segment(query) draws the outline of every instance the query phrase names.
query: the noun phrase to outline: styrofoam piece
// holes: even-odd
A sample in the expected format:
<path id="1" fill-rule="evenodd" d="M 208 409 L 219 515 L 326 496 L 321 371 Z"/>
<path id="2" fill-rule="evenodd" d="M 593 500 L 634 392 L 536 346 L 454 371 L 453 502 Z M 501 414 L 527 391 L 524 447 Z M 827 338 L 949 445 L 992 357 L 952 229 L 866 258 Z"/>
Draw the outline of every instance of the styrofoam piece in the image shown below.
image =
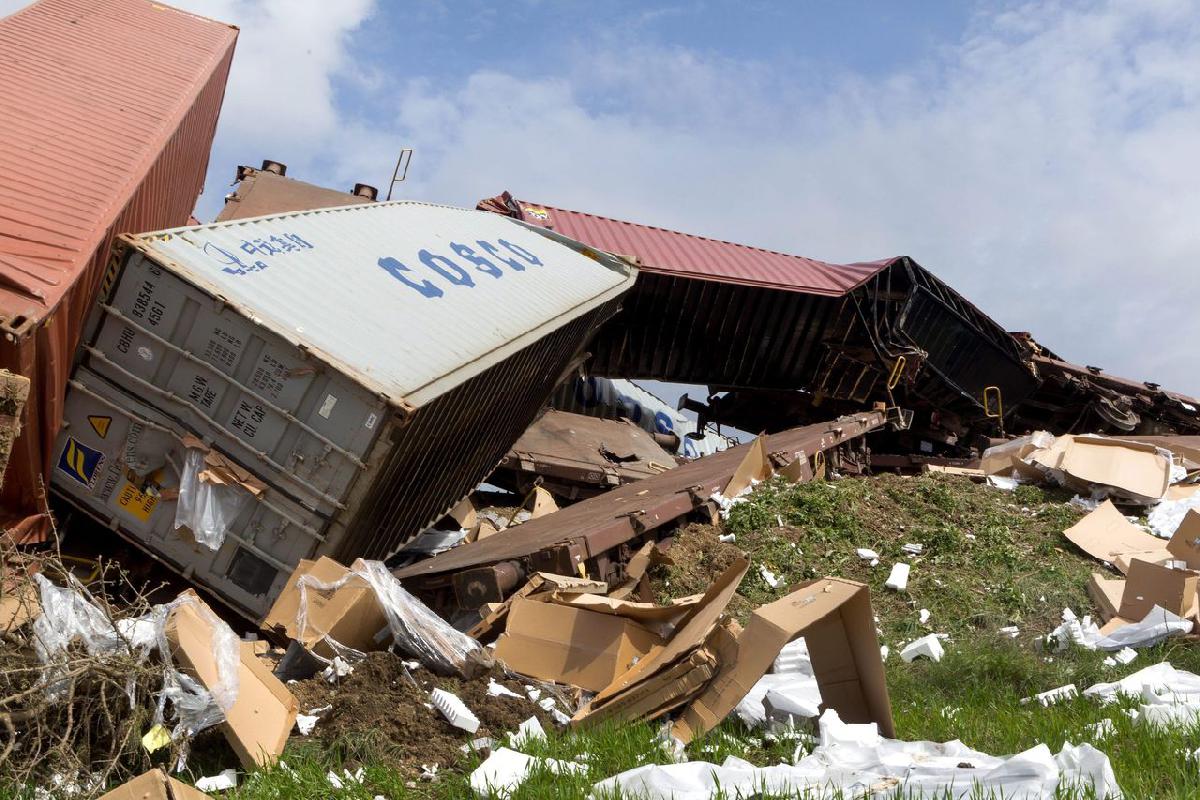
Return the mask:
<path id="1" fill-rule="evenodd" d="M 587 769 L 587 765 L 553 759 L 535 758 L 508 748 L 501 747 L 493 750 L 490 756 L 471 773 L 469 782 L 473 792 L 480 798 L 500 798 L 504 800 L 510 797 L 532 770 L 541 765 L 556 774 L 585 774 Z"/>
<path id="2" fill-rule="evenodd" d="M 717 536 L 719 541 L 723 543 L 733 543 L 736 539 L 736 534 L 732 533 Z"/>
<path id="3" fill-rule="evenodd" d="M 329 770 L 327 774 L 327 780 L 334 789 L 342 789 L 349 785 L 362 783 L 364 776 L 364 769 L 361 767 L 352 773 L 344 768 L 341 775 Z"/>
<path id="4" fill-rule="evenodd" d="M 307 736 L 311 734 L 320 718 L 318 715 L 312 715 L 300 713 L 296 715 L 295 725 L 297 729 L 302 736 Z"/>
<path id="5" fill-rule="evenodd" d="M 760 575 L 764 581 L 770 588 L 774 589 L 778 587 L 780 582 L 779 578 L 770 570 L 764 565 L 760 565 L 759 570 Z"/>
<path id="6" fill-rule="evenodd" d="M 549 711 L 555 707 L 556 703 L 555 699 L 551 696 L 547 696 L 538 701 L 537 700 L 537 705 L 545 711 Z"/>
<path id="7" fill-rule="evenodd" d="M 936 662 L 940 661 L 944 654 L 944 650 L 937 634 L 930 634 L 911 642 L 902 649 L 900 655 L 905 662 L 910 662 L 920 657 L 926 657 Z"/>
<path id="8" fill-rule="evenodd" d="M 901 550 L 906 553 L 913 555 L 920 555 L 923 551 L 923 544 L 919 543 L 907 543 L 902 545 Z"/>
<path id="9" fill-rule="evenodd" d="M 842 721 L 836 710 L 829 708 L 819 718 L 819 746 L 826 747 L 837 745 L 854 745 L 862 747 L 873 747 L 884 741 L 878 731 L 878 724 L 872 723 L 853 724 Z"/>
<path id="10" fill-rule="evenodd" d="M 811 662 L 806 641 L 801 637 L 790 642 L 784 646 L 776 657 L 771 672 L 778 673 L 799 673 L 813 675 Z"/>
<path id="11" fill-rule="evenodd" d="M 536 716 L 532 716 L 520 724 L 517 732 L 510 732 L 508 736 L 510 746 L 514 748 L 525 747 L 528 743 L 536 741 L 544 741 L 546 737 L 544 730 Z"/>
<path id="12" fill-rule="evenodd" d="M 880 648 L 880 655 L 882 661 L 886 661 L 890 653 L 890 648 L 886 645 L 882 645 Z"/>
<path id="13" fill-rule="evenodd" d="M 910 571 L 910 565 L 906 563 L 901 562 L 893 565 L 885 586 L 890 589 L 897 591 L 902 591 L 906 589 Z"/>
<path id="14" fill-rule="evenodd" d="M 1000 634 L 1015 639 L 1019 634 L 1019 627 L 1014 625 L 1001 628 L 996 631 Z"/>
<path id="15" fill-rule="evenodd" d="M 238 782 L 236 769 L 230 768 L 223 771 L 213 776 L 202 777 L 195 782 L 195 788 L 203 792 L 211 792 L 232 790 L 236 788 Z"/>
<path id="16" fill-rule="evenodd" d="M 1030 698 L 1023 698 L 1020 704 L 1027 704 L 1034 701 L 1038 702 L 1042 707 L 1048 707 L 1062 701 L 1077 697 L 1079 693 L 1076 686 L 1072 683 L 1044 692 L 1037 694 Z"/>
<path id="17" fill-rule="evenodd" d="M 1137 656 L 1137 652 L 1131 648 L 1125 647 L 1118 651 L 1112 656 L 1117 663 L 1124 665 L 1131 663 Z"/>
<path id="18" fill-rule="evenodd" d="M 488 695 L 494 697 L 506 696 L 520 699 L 524 699 L 521 695 L 507 688 L 493 679 L 489 679 L 487 690 Z"/>
<path id="19" fill-rule="evenodd" d="M 1115 728 L 1112 720 L 1107 717 L 1097 722 L 1085 726 L 1085 730 L 1093 740 L 1100 740 L 1109 737 L 1115 733 Z"/>
<path id="20" fill-rule="evenodd" d="M 746 725 L 752 728 L 764 725 L 768 720 L 764 701 L 769 692 L 775 691 L 792 698 L 792 705 L 798 709 L 819 706 L 822 699 L 817 680 L 813 675 L 796 672 L 789 673 L 769 673 L 761 677 L 750 689 L 735 708 L 734 713 Z M 816 716 L 816 712 L 802 716 Z M 777 702 L 785 703 L 781 696 Z"/>
<path id="21" fill-rule="evenodd" d="M 879 557 L 878 553 L 871 549 L 867 548 L 857 548 L 856 553 L 859 558 L 865 561 L 870 561 L 878 559 Z"/>
<path id="22" fill-rule="evenodd" d="M 495 743 L 493 739 L 486 737 L 479 737 L 472 740 L 466 744 L 462 745 L 459 749 L 464 753 L 489 751 L 495 748 Z"/>
<path id="23" fill-rule="evenodd" d="M 927 609 L 923 608 L 919 610 L 919 623 L 923 625 L 927 623 L 931 616 L 931 612 Z"/>
<path id="24" fill-rule="evenodd" d="M 453 726 L 474 734 L 480 726 L 480 721 L 461 699 L 454 694 L 442 689 L 434 689 L 430 695 L 431 702 Z"/>

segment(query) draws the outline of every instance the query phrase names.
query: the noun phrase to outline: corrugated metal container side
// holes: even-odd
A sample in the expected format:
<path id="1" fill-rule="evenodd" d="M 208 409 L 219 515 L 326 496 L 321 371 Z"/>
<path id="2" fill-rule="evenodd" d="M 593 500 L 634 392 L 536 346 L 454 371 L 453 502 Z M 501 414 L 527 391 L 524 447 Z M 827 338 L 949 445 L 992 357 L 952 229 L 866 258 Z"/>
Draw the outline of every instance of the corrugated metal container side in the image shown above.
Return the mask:
<path id="1" fill-rule="evenodd" d="M 303 212 L 122 238 L 121 252 L 86 335 L 55 455 L 54 488 L 251 617 L 262 615 L 298 560 L 326 553 L 340 558 L 387 555 L 442 514 L 487 475 L 535 416 L 594 330 L 616 310 L 618 297 L 633 285 L 635 269 L 496 215 L 416 203 L 387 203 Z M 250 471 L 267 487 L 256 503 L 241 511 L 220 551 L 209 552 L 174 530 L 174 499 L 188 436 L 197 437 Z"/>
<path id="2" fill-rule="evenodd" d="M 49 452 L 57 433 L 72 358 L 117 233 L 172 227 L 187 221 L 203 183 L 237 35 L 236 28 L 144 0 L 116 0 L 99 4 L 85 0 L 43 0 L 0 21 L 0 193 L 0 366 L 30 377 L 32 385 L 22 435 L 17 441 L 0 498 L 10 537 L 35 542 L 46 534 L 43 489 L 49 478 Z"/>

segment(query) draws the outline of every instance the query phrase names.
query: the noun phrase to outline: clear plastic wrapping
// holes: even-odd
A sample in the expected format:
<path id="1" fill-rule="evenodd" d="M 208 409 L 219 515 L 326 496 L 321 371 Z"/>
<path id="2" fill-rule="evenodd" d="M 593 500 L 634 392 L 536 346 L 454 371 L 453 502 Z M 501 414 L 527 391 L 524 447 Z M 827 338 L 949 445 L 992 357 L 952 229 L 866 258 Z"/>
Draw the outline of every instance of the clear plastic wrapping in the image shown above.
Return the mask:
<path id="1" fill-rule="evenodd" d="M 189 447 L 186 451 L 183 470 L 180 478 L 174 528 L 188 527 L 196 541 L 214 551 L 220 548 L 230 527 L 250 497 L 250 493 L 236 483 L 219 482 L 212 479 L 206 461 L 207 452 L 199 448 Z"/>
<path id="2" fill-rule="evenodd" d="M 308 631 L 307 592 L 311 588 L 319 591 L 335 591 L 353 580 L 364 580 L 372 589 L 380 606 L 384 610 L 396 648 L 438 674 L 471 676 L 490 666 L 491 659 L 475 639 L 455 629 L 402 587 L 398 579 L 380 561 L 358 561 L 357 567 L 335 582 L 323 582 L 310 575 L 302 575 L 297 583 L 300 599 L 297 615 L 297 631 Z M 351 650 L 332 640 L 325 631 L 318 631 L 335 651 Z"/>

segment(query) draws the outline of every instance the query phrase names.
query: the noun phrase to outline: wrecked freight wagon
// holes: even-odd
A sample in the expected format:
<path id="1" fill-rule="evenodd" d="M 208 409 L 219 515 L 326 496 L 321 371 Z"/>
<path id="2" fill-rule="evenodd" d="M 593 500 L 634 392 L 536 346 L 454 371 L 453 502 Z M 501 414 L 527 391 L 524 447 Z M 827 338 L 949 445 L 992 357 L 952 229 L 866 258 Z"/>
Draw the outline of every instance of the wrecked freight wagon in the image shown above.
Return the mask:
<path id="1" fill-rule="evenodd" d="M 480 201 L 477 207 L 550 229 L 638 264 L 639 279 L 619 314 L 596 336 L 589 375 L 708 385 L 710 397 L 686 404 L 704 420 L 751 431 L 774 431 L 850 413 L 879 401 L 913 411 L 911 429 L 882 437 L 875 447 L 884 453 L 966 455 L 981 437 L 1044 428 L 1053 432 L 1200 433 L 1200 401 L 1164 390 L 1156 384 L 1109 377 L 1099 369 L 1070 365 L 1026 335 L 1009 333 L 976 306 L 909 256 L 852 264 L 836 264 L 520 200 L 507 193 Z"/>
<path id="2" fill-rule="evenodd" d="M 300 560 L 326 554 L 342 561 L 385 557 L 441 515 L 484 478 L 528 426 L 598 324 L 612 313 L 637 272 L 618 260 L 577 250 L 559 238 L 490 214 L 420 203 L 394 202 L 294 213 L 122 238 L 100 303 L 89 323 L 69 393 L 63 431 L 53 453 L 53 486 L 56 492 L 252 618 L 261 618 Z"/>

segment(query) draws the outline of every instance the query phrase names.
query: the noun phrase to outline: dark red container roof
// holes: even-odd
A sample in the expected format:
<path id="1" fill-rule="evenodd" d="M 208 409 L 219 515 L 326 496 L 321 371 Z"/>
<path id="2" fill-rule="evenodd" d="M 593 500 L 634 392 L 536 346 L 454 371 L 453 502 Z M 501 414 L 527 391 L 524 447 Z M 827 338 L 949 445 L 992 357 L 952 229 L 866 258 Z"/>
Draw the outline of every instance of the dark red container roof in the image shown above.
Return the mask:
<path id="1" fill-rule="evenodd" d="M 829 296 L 843 295 L 892 263 L 895 259 L 840 265 L 749 246 L 515 199 L 507 192 L 499 196 L 481 201 L 478 208 L 507 214 L 530 224 L 542 226 L 606 252 L 636 257 L 641 270 L 728 283 L 765 287 Z"/>
<path id="2" fill-rule="evenodd" d="M 113 222 L 141 184 L 201 90 L 228 57 L 237 37 L 237 28 L 145 0 L 42 0 L 0 20 L 0 318 L 26 317 L 36 322 L 46 317 L 73 286 Z"/>

